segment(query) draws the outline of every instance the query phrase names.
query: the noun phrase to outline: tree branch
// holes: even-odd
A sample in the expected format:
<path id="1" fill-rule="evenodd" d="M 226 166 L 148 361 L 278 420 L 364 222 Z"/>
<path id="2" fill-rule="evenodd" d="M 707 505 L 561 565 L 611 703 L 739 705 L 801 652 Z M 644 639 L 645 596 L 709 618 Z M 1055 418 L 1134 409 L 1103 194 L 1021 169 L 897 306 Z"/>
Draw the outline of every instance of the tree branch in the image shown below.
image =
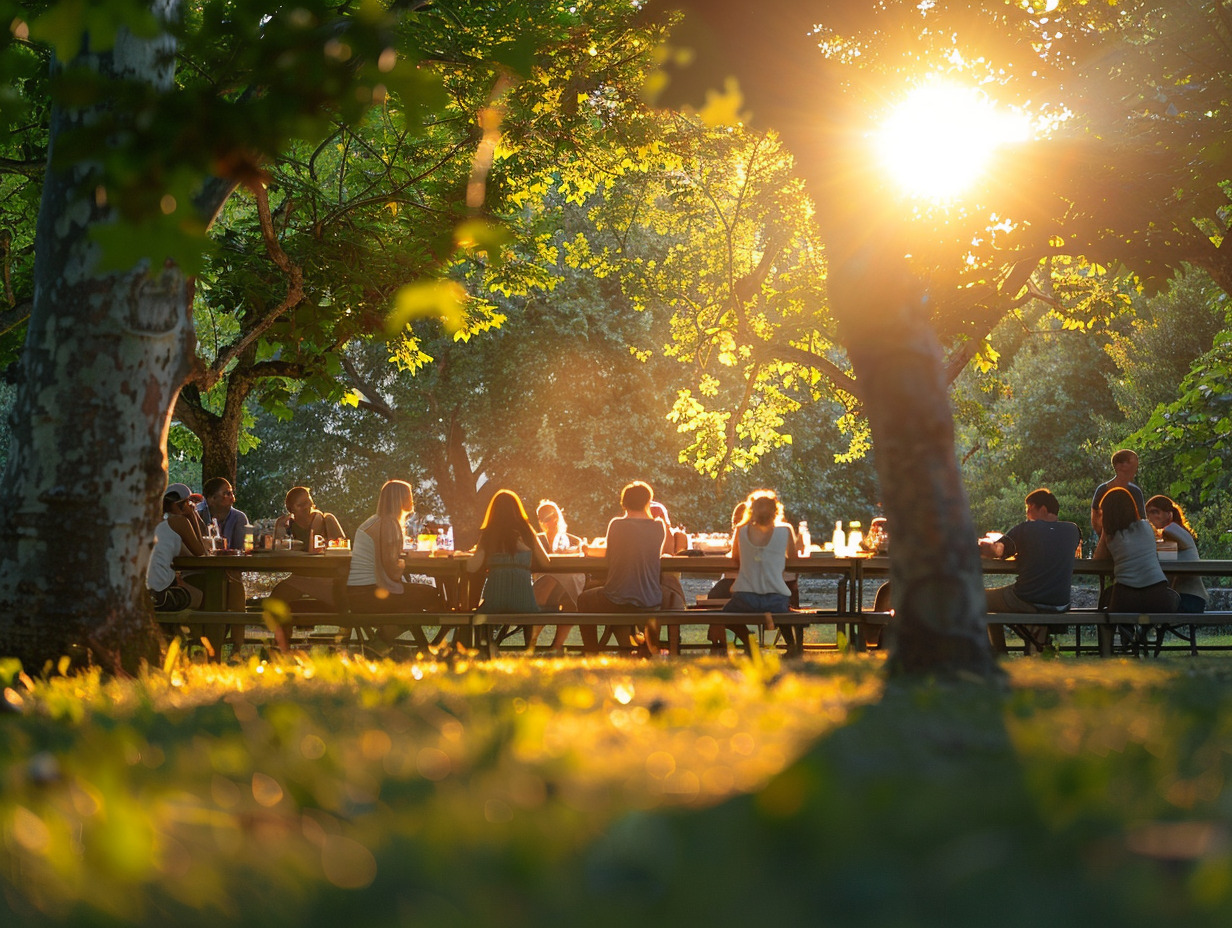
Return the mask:
<path id="1" fill-rule="evenodd" d="M 341 354 L 341 363 L 343 368 L 352 384 L 361 395 L 360 407 L 379 415 L 388 421 L 393 422 L 398 418 L 399 414 L 360 371 L 349 356 Z"/>
<path id="2" fill-rule="evenodd" d="M 285 296 L 277 305 L 267 312 L 238 339 L 221 350 L 204 376 L 201 386 L 207 390 L 216 383 L 233 360 L 249 350 L 263 333 L 268 330 L 279 317 L 302 301 L 304 293 L 302 269 L 291 260 L 278 241 L 270 210 L 267 190 L 262 184 L 254 184 L 249 187 L 255 199 L 263 237 L 269 257 L 287 276 L 288 284 Z"/>

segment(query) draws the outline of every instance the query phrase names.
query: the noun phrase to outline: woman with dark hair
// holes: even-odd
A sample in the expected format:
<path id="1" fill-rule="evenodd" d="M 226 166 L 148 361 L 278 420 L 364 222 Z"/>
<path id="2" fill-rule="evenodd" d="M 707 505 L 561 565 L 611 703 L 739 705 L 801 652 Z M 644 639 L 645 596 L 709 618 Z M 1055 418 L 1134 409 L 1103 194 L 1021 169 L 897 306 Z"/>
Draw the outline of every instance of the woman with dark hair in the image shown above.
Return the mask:
<path id="1" fill-rule="evenodd" d="M 540 611 L 533 590 L 532 569 L 545 570 L 549 565 L 548 553 L 532 527 L 519 495 L 503 488 L 493 496 L 486 511 L 475 553 L 467 563 L 467 572 L 487 571 L 480 606 L 481 611 L 500 613 L 532 613 Z"/>
<path id="2" fill-rule="evenodd" d="M 1145 511 L 1147 519 L 1157 531 L 1161 531 L 1164 539 L 1174 541 L 1177 545 L 1177 561 L 1195 561 L 1201 559 L 1196 544 L 1196 534 L 1189 524 L 1181 507 L 1168 497 L 1161 495 L 1156 495 L 1147 500 Z M 1180 597 L 1179 611 L 1183 613 L 1204 613 L 1208 602 L 1208 595 L 1200 577 L 1195 575 L 1177 575 L 1171 584 Z"/>
<path id="3" fill-rule="evenodd" d="M 313 550 L 315 537 L 320 537 L 325 543 L 347 537 L 336 517 L 331 513 L 323 512 L 316 508 L 309 487 L 297 486 L 290 489 L 285 496 L 286 512 L 277 519 L 274 529 L 275 537 L 289 537 L 298 542 L 303 550 Z"/>
<path id="4" fill-rule="evenodd" d="M 1137 505 L 1128 489 L 1115 487 L 1106 492 L 1100 503 L 1102 533 L 1094 554 L 1095 559 L 1112 559 L 1114 564 L 1114 580 L 1107 603 L 1109 610 L 1120 612 L 1176 612 L 1180 597 L 1169 586 L 1158 559 L 1154 530 L 1149 522 L 1139 517 Z"/>
<path id="5" fill-rule="evenodd" d="M 382 486 L 376 513 L 360 525 L 355 534 L 347 590 L 349 608 L 352 613 L 381 614 L 428 611 L 443 606 L 439 590 L 427 584 L 405 582 L 402 578 L 404 568 L 405 518 L 414 511 L 412 487 L 402 480 L 389 480 Z M 421 626 L 412 626 L 411 630 L 416 643 L 423 651 L 430 653 L 429 643 Z M 397 636 L 397 630 L 383 625 L 376 635 L 389 646 Z M 349 634 L 349 629 L 340 630 Z"/>
<path id="6" fill-rule="evenodd" d="M 273 631 L 277 645 L 283 652 L 290 649 L 290 624 L 294 615 L 305 613 L 334 611 L 337 607 L 334 596 L 334 582 L 329 578 L 305 576 L 294 573 L 278 584 L 269 594 L 271 609 L 266 612 L 275 619 Z M 285 496 L 286 512 L 275 522 L 274 533 L 275 538 L 289 537 L 299 542 L 303 551 L 314 551 L 316 537 L 326 544 L 347 537 L 335 516 L 317 509 L 308 488 L 296 485 Z M 273 602 L 283 603 L 281 607 L 273 606 Z"/>

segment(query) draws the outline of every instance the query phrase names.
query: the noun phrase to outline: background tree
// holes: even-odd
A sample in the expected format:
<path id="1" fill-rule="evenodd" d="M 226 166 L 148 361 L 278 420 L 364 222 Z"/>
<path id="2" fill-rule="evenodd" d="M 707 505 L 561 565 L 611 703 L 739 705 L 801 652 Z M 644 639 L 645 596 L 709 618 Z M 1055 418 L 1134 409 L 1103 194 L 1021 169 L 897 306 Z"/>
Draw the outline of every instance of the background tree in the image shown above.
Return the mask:
<path id="1" fill-rule="evenodd" d="M 353 124 L 389 93 L 409 112 L 430 109 L 436 85 L 416 41 L 416 30 L 434 18 L 486 17 L 496 32 L 511 24 L 568 31 L 578 23 L 567 10 L 551 20 L 535 19 L 518 3 L 480 8 L 413 4 L 393 12 L 313 0 L 276 12 L 247 0 L 183 8 L 171 0 L 152 4 L 52 5 L 41 18 L 18 9 L 1 41 L 6 74 L 14 56 L 30 55 L 29 35 L 56 47 L 50 157 L 36 239 L 35 294 L 19 376 L 12 452 L 8 459 L 0 506 L 14 528 L 2 550 L 9 568 L 0 583 L 0 643 L 35 668 L 85 642 L 98 661 L 116 669 L 156 655 L 158 639 L 143 589 L 148 540 L 165 482 L 165 441 L 170 411 L 194 356 L 186 277 L 200 268 L 204 230 L 238 184 L 257 185 L 261 166 L 297 139 L 320 140 L 338 122 Z M 481 208 L 495 135 L 474 137 L 478 154 L 468 184 L 471 208 Z M 532 44 L 512 40 L 492 50 L 492 65 L 525 72 Z M 212 67 L 175 84 L 174 50 L 189 42 Z M 89 510 L 94 515 L 65 536 L 70 514 Z"/>

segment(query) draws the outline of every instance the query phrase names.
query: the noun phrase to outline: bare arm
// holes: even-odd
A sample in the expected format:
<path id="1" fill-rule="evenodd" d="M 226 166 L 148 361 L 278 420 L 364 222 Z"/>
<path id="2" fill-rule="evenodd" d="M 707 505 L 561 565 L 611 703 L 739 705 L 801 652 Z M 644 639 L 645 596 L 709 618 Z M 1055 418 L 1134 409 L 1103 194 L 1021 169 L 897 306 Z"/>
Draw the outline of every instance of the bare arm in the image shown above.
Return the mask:
<path id="1" fill-rule="evenodd" d="M 468 573 L 478 573 L 486 568 L 486 553 L 481 540 L 476 546 L 473 554 L 468 560 L 466 564 L 466 569 Z"/>
<path id="2" fill-rule="evenodd" d="M 1092 558 L 1097 560 L 1106 559 L 1110 559 L 1111 557 L 1107 544 L 1106 536 L 1101 534 Z"/>
<path id="3" fill-rule="evenodd" d="M 173 514 L 168 517 L 168 523 L 179 535 L 185 548 L 194 556 L 202 556 L 206 553 L 201 535 L 194 528 L 187 516 Z"/>
<path id="4" fill-rule="evenodd" d="M 382 519 L 376 527 L 376 552 L 378 561 L 386 578 L 394 582 L 400 582 L 403 568 L 402 551 L 403 536 L 395 522 L 390 519 Z"/>
<path id="5" fill-rule="evenodd" d="M 539 535 L 532 532 L 532 542 L 531 553 L 532 567 L 538 570 L 543 570 L 550 566 L 550 560 L 547 552 Z"/>
<path id="6" fill-rule="evenodd" d="M 738 531 L 733 533 L 731 551 L 729 555 L 737 567 L 738 569 L 740 562 L 740 551 L 739 534 Z"/>
<path id="7" fill-rule="evenodd" d="M 997 559 L 1002 559 L 1005 555 L 1005 548 L 1004 543 L 997 541 L 995 542 L 980 542 L 980 546 L 981 554 Z"/>
<path id="8" fill-rule="evenodd" d="M 324 528 L 327 541 L 339 539 L 346 539 L 347 536 L 336 517 L 331 513 L 324 513 Z"/>

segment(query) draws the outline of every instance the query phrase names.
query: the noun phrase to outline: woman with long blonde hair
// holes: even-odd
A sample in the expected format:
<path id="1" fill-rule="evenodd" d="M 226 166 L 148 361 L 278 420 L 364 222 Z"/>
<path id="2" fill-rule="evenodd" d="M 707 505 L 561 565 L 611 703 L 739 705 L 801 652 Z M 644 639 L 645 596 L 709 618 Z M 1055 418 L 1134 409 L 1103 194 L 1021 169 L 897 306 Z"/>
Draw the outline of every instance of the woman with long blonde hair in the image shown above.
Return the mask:
<path id="1" fill-rule="evenodd" d="M 355 533 L 347 591 L 349 607 L 352 613 L 382 614 L 430 611 L 443 608 L 442 597 L 435 586 L 403 580 L 406 518 L 415 510 L 411 485 L 402 480 L 389 480 L 381 487 L 376 514 L 364 521 Z M 416 645 L 425 652 L 430 652 L 429 643 L 421 626 L 411 626 Z M 383 625 L 376 635 L 390 646 L 397 637 L 396 630 Z"/>

